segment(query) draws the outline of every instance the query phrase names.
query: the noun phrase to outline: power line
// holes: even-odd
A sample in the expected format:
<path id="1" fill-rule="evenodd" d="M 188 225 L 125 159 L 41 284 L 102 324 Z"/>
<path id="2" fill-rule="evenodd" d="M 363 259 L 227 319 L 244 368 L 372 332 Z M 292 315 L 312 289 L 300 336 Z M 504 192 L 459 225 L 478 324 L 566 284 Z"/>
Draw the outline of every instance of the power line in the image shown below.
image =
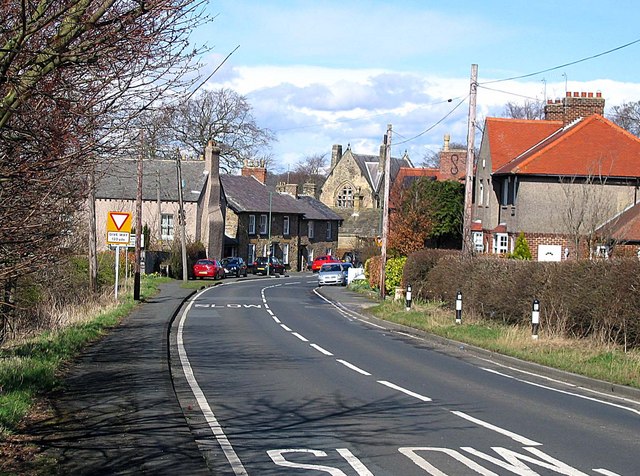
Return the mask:
<path id="1" fill-rule="evenodd" d="M 519 97 L 532 100 L 535 101 L 541 101 L 540 99 L 520 94 L 507 91 L 493 88 L 491 88 L 478 84 L 478 87 L 484 89 L 505 94 Z"/>
<path id="2" fill-rule="evenodd" d="M 480 83 L 478 84 L 489 84 L 508 81 L 530 77 L 570 66 L 602 56 L 606 55 L 611 53 L 628 47 L 640 42 L 640 39 L 636 39 L 636 40 L 603 52 L 587 57 L 567 63 L 557 66 L 536 72 L 523 75 Z"/>

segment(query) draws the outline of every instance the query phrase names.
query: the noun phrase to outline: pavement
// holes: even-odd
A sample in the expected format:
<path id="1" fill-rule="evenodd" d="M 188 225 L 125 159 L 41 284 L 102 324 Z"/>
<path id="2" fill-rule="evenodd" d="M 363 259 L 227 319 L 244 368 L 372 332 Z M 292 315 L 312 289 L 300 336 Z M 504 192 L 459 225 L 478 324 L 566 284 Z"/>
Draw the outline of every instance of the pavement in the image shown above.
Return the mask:
<path id="1" fill-rule="evenodd" d="M 196 443 L 197 436 L 190 431 L 174 388 L 170 370 L 169 345 L 169 330 L 183 303 L 195 291 L 182 288 L 178 280 L 161 286 L 159 294 L 139 306 L 103 339 L 88 348 L 71 366 L 64 380 L 63 389 L 51 397 L 54 414 L 27 429 L 32 441 L 40 446 L 52 467 L 48 474 L 99 475 L 151 474 L 156 475 L 213 475 Z M 620 395 L 628 395 L 640 399 L 640 392 L 626 387 L 616 386 L 504 357 L 491 352 L 432 336 L 368 316 L 364 310 L 376 303 L 370 299 L 340 286 L 324 286 L 318 290 L 327 299 L 365 320 L 372 320 L 388 329 L 401 331 L 423 336 L 446 353 L 455 353 L 461 358 L 479 354 L 486 358 L 505 359 L 511 365 L 552 373 L 556 377 L 576 381 L 583 385 Z"/>

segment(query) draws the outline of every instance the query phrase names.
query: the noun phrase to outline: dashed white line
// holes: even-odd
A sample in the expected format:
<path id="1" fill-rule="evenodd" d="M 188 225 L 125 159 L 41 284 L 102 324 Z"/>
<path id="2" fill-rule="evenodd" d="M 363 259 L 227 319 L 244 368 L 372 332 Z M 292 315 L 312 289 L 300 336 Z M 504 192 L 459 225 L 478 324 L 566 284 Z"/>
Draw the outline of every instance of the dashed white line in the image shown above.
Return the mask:
<path id="1" fill-rule="evenodd" d="M 361 374 L 367 376 L 372 375 L 368 372 L 348 362 L 341 359 L 336 359 L 338 363 L 340 363 L 345 366 Z"/>
<path id="2" fill-rule="evenodd" d="M 286 325 L 281 323 L 280 325 L 285 331 L 290 332 L 293 330 L 287 326 Z"/>
<path id="3" fill-rule="evenodd" d="M 599 468 L 601 469 L 593 469 L 594 472 L 607 476 L 620 476 L 619 474 L 605 469 Z"/>
<path id="4" fill-rule="evenodd" d="M 277 316 L 273 315 L 272 317 L 275 322 L 279 324 L 281 323 L 281 322 Z"/>
<path id="5" fill-rule="evenodd" d="M 329 356 L 333 356 L 333 354 L 327 350 L 316 344 L 313 344 L 313 343 L 309 345 L 323 354 Z"/>
<path id="6" fill-rule="evenodd" d="M 431 398 L 419 394 L 409 390 L 387 381 L 380 380 L 378 383 L 401 392 L 425 402 L 431 402 L 432 400 Z"/>
<path id="7" fill-rule="evenodd" d="M 476 424 L 496 432 L 504 435 L 526 446 L 538 446 L 542 445 L 542 444 L 515 433 L 496 426 L 478 419 L 459 411 L 452 411 L 451 413 Z"/>
<path id="8" fill-rule="evenodd" d="M 292 336 L 293 335 L 299 339 L 304 342 L 308 342 L 308 339 L 307 339 L 303 336 L 300 334 L 296 332 L 292 332 Z"/>

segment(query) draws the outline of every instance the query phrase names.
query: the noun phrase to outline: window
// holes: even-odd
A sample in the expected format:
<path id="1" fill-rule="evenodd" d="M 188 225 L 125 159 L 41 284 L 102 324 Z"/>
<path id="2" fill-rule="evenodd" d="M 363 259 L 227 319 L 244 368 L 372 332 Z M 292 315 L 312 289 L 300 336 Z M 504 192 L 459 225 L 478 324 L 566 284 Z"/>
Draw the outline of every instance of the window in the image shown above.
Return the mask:
<path id="1" fill-rule="evenodd" d="M 596 257 L 607 259 L 609 258 L 610 249 L 609 246 L 605 245 L 599 245 L 596 247 L 596 251 L 595 253 Z"/>
<path id="2" fill-rule="evenodd" d="M 255 261 L 256 255 L 256 245 L 254 244 L 249 244 L 248 247 L 247 259 L 248 263 L 252 263 Z M 255 219 L 254 222 L 255 224 Z"/>
<path id="3" fill-rule="evenodd" d="M 263 214 L 264 215 L 260 215 L 259 228 L 259 233 L 262 234 L 267 234 L 267 215 Z"/>
<path id="4" fill-rule="evenodd" d="M 343 186 L 338 195 L 336 201 L 336 206 L 340 208 L 354 208 L 354 203 L 353 190 L 350 185 Z"/>
<path id="5" fill-rule="evenodd" d="M 331 221 L 327 221 L 326 224 L 326 235 L 325 237 L 327 241 L 331 240 L 332 238 L 332 225 Z"/>
<path id="6" fill-rule="evenodd" d="M 161 216 L 161 240 L 173 240 L 174 234 L 174 214 L 166 214 L 162 213 Z"/>
<path id="7" fill-rule="evenodd" d="M 285 235 L 285 236 L 290 234 L 290 221 L 289 216 L 284 216 L 283 219 L 283 235 Z"/>
<path id="8" fill-rule="evenodd" d="M 484 252 L 483 233 L 481 232 L 474 232 L 472 233 L 474 248 L 474 250 L 478 252 Z"/>
<path id="9" fill-rule="evenodd" d="M 498 233 L 494 235 L 494 246 L 493 246 L 495 254 L 503 254 L 508 252 L 508 242 L 509 244 L 508 234 L 504 233 Z"/>
<path id="10" fill-rule="evenodd" d="M 501 185 L 500 204 L 503 206 L 511 205 L 515 205 L 516 201 L 517 191 L 518 187 L 518 183 L 517 178 L 513 177 L 506 177 L 502 180 Z"/>
<path id="11" fill-rule="evenodd" d="M 256 233 L 256 219 L 255 215 L 249 215 L 248 232 L 248 234 L 253 235 Z"/>
<path id="12" fill-rule="evenodd" d="M 289 264 L 289 244 L 284 244 L 282 249 L 283 253 L 282 260 L 284 265 Z"/>
<path id="13" fill-rule="evenodd" d="M 478 202 L 480 206 L 484 205 L 484 184 L 482 180 L 480 180 L 479 188 L 478 192 L 479 194 L 479 198 Z"/>
<path id="14" fill-rule="evenodd" d="M 310 220 L 308 223 L 308 237 L 309 239 L 313 239 L 314 237 L 314 222 Z"/>

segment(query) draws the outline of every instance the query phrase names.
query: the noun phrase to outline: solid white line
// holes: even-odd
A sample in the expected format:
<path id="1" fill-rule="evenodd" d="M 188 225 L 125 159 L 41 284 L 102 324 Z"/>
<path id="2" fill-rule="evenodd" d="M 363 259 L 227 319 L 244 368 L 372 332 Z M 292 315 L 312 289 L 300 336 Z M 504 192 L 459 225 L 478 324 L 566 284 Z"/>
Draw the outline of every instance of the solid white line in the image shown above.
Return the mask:
<path id="1" fill-rule="evenodd" d="M 284 324 L 280 324 L 280 325 L 285 331 L 290 332 L 293 330 Z"/>
<path id="2" fill-rule="evenodd" d="M 534 441 L 510 431 L 501 428 L 491 424 L 478 419 L 459 411 L 451 411 L 451 413 L 472 422 L 491 430 L 504 435 L 526 446 L 539 446 L 543 444 Z"/>
<path id="3" fill-rule="evenodd" d="M 320 346 L 316 344 L 310 344 L 310 346 L 317 350 L 325 355 L 329 356 L 333 356 L 333 354 Z"/>
<path id="4" fill-rule="evenodd" d="M 606 476 L 621 476 L 617 473 L 615 473 L 611 471 L 604 469 L 600 468 L 602 469 L 593 469 L 594 472 L 605 475 Z"/>
<path id="5" fill-rule="evenodd" d="M 363 375 L 370 376 L 371 374 L 348 362 L 340 359 L 336 359 L 337 361 L 338 362 L 347 367 Z"/>
<path id="6" fill-rule="evenodd" d="M 606 401 L 593 397 L 588 396 L 551 387 L 526 380 L 515 377 L 487 368 L 482 368 L 483 370 L 530 385 L 556 392 L 595 402 L 606 405 L 632 412 L 640 415 L 640 411 L 626 406 Z"/>
<path id="7" fill-rule="evenodd" d="M 191 308 L 195 299 L 201 295 L 204 291 L 193 297 L 182 315 L 179 323 L 177 335 L 177 343 L 180 360 L 185 377 L 204 416 L 206 421 L 232 468 L 236 476 L 245 476 L 248 474 L 217 420 L 207 401 L 205 396 L 196 380 L 185 349 L 183 339 L 183 330 L 187 315 Z"/>
<path id="8" fill-rule="evenodd" d="M 424 339 L 414 335 L 403 332 L 397 332 L 397 334 L 405 336 L 416 340 L 419 340 L 423 341 Z"/>
<path id="9" fill-rule="evenodd" d="M 299 339 L 304 342 L 308 342 L 308 339 L 307 339 L 303 336 L 300 334 L 296 332 L 292 332 L 292 336 L 293 335 Z"/>
<path id="10" fill-rule="evenodd" d="M 399 386 L 387 381 L 378 381 L 378 383 L 401 392 L 425 402 L 429 402 L 433 400 L 428 397 L 419 394 L 411 391 Z"/>

